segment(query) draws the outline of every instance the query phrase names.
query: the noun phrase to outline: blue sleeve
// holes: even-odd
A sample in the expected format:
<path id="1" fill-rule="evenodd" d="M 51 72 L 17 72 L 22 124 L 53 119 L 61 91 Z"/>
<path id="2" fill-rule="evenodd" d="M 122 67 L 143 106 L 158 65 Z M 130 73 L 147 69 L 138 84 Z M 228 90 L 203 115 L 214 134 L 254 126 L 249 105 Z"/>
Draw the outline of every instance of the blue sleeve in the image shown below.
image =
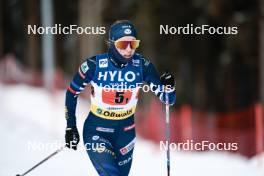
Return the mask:
<path id="1" fill-rule="evenodd" d="M 148 60 L 143 58 L 143 81 L 147 83 L 150 87 L 151 91 L 164 103 L 166 103 L 166 94 L 168 94 L 168 104 L 173 105 L 176 101 L 176 93 L 175 88 L 169 89 L 171 90 L 165 92 L 165 86 L 161 83 L 159 75 L 156 70 L 153 64 Z"/>
<path id="2" fill-rule="evenodd" d="M 77 101 L 78 96 L 85 87 L 93 78 L 95 73 L 96 65 L 96 58 L 95 56 L 85 60 L 80 66 L 77 73 L 74 76 L 70 84 L 67 89 L 66 93 L 65 112 L 65 117 L 67 121 L 67 127 L 71 127 L 76 126 L 76 114 L 75 116 Z"/>

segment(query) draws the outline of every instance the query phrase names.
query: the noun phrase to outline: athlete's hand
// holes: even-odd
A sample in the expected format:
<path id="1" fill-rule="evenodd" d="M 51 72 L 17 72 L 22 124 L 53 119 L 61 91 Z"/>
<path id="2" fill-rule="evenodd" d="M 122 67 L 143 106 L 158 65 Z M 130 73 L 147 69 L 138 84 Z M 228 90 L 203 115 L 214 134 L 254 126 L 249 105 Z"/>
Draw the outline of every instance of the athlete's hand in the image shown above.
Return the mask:
<path id="1" fill-rule="evenodd" d="M 172 73 L 168 71 L 165 71 L 161 76 L 160 78 L 161 82 L 165 87 L 166 88 L 164 93 L 163 94 L 161 98 L 161 101 L 166 104 L 172 105 L 175 104 L 176 100 L 175 83 L 176 85 L 174 77 Z M 165 95 L 168 95 L 168 99 L 167 101 L 167 96 Z"/>
<path id="2" fill-rule="evenodd" d="M 65 140 L 66 142 L 66 147 L 76 150 L 77 150 L 77 146 L 80 140 L 78 131 L 76 126 L 70 128 L 66 128 Z"/>
<path id="3" fill-rule="evenodd" d="M 173 88 L 175 85 L 175 81 L 174 76 L 171 72 L 167 71 L 166 71 L 161 75 L 160 79 L 162 84 L 166 86 L 170 86 L 170 88 Z"/>

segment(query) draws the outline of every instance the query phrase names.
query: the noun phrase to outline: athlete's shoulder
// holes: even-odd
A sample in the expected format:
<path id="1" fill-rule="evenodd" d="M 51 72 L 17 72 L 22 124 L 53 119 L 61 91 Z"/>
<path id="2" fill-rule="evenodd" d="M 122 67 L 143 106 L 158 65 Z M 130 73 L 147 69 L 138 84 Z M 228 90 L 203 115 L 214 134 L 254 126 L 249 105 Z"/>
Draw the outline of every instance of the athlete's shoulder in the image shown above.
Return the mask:
<path id="1" fill-rule="evenodd" d="M 84 60 L 81 64 L 79 68 L 79 73 L 80 73 L 82 77 L 87 77 L 84 75 L 90 74 L 94 72 L 96 67 L 96 56 L 90 56 L 92 57 L 88 57 L 85 59 Z"/>
<path id="2" fill-rule="evenodd" d="M 83 70 L 88 70 L 90 66 L 91 67 L 94 67 L 96 63 L 96 57 L 94 56 L 90 57 L 88 57 L 85 59 L 84 60 L 81 64 L 80 66 L 81 70 L 85 69 Z"/>
<path id="3" fill-rule="evenodd" d="M 91 56 L 93 57 L 87 57 L 84 61 L 83 63 L 85 63 L 85 62 L 90 65 L 91 64 L 96 64 L 96 56 Z"/>
<path id="4" fill-rule="evenodd" d="M 135 58 L 140 60 L 142 62 L 143 66 L 147 66 L 151 63 L 149 59 L 142 55 L 138 53 L 135 53 Z"/>

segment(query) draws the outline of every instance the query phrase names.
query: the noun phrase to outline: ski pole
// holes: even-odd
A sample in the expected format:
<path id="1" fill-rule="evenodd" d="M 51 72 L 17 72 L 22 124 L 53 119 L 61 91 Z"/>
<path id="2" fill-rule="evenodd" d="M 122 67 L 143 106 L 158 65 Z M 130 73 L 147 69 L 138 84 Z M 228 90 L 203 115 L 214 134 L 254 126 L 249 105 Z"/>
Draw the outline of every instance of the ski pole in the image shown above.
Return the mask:
<path id="1" fill-rule="evenodd" d="M 58 149 L 54 152 L 48 156 L 38 163 L 28 170 L 22 174 L 18 174 L 15 176 L 24 176 L 40 165 L 57 154 L 62 151 L 65 147 L 64 145 L 63 147 L 62 147 Z"/>
<path id="2" fill-rule="evenodd" d="M 165 92 L 166 96 L 165 94 L 166 98 L 166 141 L 168 144 L 168 145 L 166 153 L 167 157 L 167 176 L 170 176 L 170 149 L 169 144 L 170 146 L 170 123 L 169 108 L 170 104 L 169 106 L 169 100 L 168 93 Z"/>

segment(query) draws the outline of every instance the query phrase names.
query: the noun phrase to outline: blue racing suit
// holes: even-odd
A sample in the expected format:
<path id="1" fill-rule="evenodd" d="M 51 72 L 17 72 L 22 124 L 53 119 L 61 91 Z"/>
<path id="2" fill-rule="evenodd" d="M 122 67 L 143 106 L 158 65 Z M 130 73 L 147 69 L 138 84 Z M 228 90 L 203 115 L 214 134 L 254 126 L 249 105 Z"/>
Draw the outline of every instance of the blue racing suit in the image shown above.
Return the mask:
<path id="1" fill-rule="evenodd" d="M 83 134 L 83 140 L 87 150 L 89 157 L 100 176 L 127 176 L 130 170 L 132 161 L 132 156 L 136 138 L 135 131 L 134 115 L 138 99 L 138 94 L 143 82 L 146 82 L 151 90 L 158 96 L 161 101 L 165 103 L 165 94 L 158 75 L 152 63 L 137 52 L 122 69 L 115 66 L 114 61 L 109 58 L 107 52 L 87 59 L 81 64 L 77 73 L 76 73 L 67 90 L 66 97 L 66 111 L 67 127 L 71 127 L 76 126 L 76 119 L 75 115 L 77 100 L 78 96 L 87 84 L 91 84 L 91 104 L 90 111 L 84 125 Z M 169 100 L 169 104 L 174 104 L 176 100 L 176 94 L 175 89 L 171 89 L 168 93 Z"/>

